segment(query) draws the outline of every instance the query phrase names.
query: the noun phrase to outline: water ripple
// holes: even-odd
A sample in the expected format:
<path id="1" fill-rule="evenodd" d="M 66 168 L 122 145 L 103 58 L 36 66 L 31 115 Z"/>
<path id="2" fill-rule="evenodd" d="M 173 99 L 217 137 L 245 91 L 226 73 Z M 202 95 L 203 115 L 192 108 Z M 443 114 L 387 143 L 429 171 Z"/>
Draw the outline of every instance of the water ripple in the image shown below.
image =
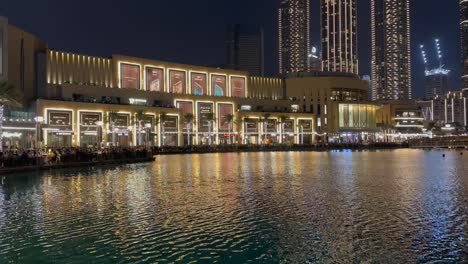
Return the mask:
<path id="1" fill-rule="evenodd" d="M 449 153 L 441 166 L 440 152 L 409 150 L 375 152 L 285 153 L 253 153 L 176 156 L 159 156 L 154 163 L 105 168 L 55 171 L 37 175 L 28 174 L 8 177 L 0 187 L 0 263 L 266 263 L 440 263 L 460 263 L 468 261 L 467 229 L 468 155 L 460 156 L 455 153 Z"/>

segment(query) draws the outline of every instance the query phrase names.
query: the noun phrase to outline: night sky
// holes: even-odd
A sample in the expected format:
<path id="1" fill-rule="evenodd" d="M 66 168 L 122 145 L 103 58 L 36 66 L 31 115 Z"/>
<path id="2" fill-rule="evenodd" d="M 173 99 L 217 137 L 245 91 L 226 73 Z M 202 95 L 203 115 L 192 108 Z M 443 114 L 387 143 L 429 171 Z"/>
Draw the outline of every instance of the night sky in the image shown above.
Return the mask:
<path id="1" fill-rule="evenodd" d="M 49 44 L 50 48 L 90 55 L 108 57 L 114 54 L 120 54 L 192 64 L 214 66 L 224 64 L 225 56 L 224 40 L 226 23 L 235 23 L 261 25 L 265 30 L 266 75 L 276 75 L 278 71 L 277 9 L 281 0 L 155 0 L 149 1 L 99 0 L 43 0 L 39 1 L 25 0 L 7 0 L 0 3 L 0 14 L 9 18 L 10 23 L 34 34 Z M 440 38 L 447 67 L 452 70 L 450 88 L 457 91 L 461 86 L 461 69 L 458 0 L 411 0 L 412 4 L 413 90 L 416 96 L 423 96 L 423 67 L 419 47 L 423 43 L 432 48 L 434 37 Z M 360 74 L 370 74 L 370 0 L 358 0 L 358 24 Z M 312 45 L 320 46 L 320 0 L 311 0 Z M 429 59 L 435 56 L 434 50 L 427 49 Z"/>

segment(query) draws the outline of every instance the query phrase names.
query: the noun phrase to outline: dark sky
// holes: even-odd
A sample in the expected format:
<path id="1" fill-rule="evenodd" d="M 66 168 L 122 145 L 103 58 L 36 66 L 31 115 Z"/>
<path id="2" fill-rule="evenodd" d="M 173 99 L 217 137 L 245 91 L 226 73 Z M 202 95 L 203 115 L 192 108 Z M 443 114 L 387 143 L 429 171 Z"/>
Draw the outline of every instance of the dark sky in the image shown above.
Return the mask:
<path id="1" fill-rule="evenodd" d="M 115 53 L 199 65 L 222 65 L 224 61 L 224 36 L 225 24 L 230 23 L 252 24 L 263 26 L 265 30 L 266 71 L 269 76 L 277 74 L 278 47 L 277 40 L 277 8 L 281 0 L 147 0 L 143 1 L 111 0 L 2 0 L 0 4 L 0 15 L 7 16 L 11 23 L 36 35 L 49 44 L 49 48 L 91 55 L 108 57 Z M 411 0 L 412 4 L 413 90 L 417 96 L 423 96 L 423 67 L 418 44 L 424 43 L 433 48 L 433 38 L 440 37 L 446 66 L 451 70 L 451 88 L 455 90 L 461 87 L 460 76 L 461 68 L 458 5 L 458 0 Z M 358 20 L 360 74 L 370 74 L 370 0 L 358 0 Z M 311 0 L 312 44 L 320 46 L 320 0 Z M 433 51 L 428 49 L 429 58 L 434 55 Z"/>

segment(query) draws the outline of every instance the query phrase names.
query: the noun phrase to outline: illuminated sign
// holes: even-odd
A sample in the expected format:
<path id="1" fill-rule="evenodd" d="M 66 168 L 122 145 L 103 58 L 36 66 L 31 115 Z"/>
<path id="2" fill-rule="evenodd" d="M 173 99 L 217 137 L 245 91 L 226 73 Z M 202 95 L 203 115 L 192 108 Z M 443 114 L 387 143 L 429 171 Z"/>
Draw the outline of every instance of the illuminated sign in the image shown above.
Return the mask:
<path id="1" fill-rule="evenodd" d="M 301 126 L 303 130 L 304 131 L 308 131 L 308 132 L 312 131 L 312 121 L 310 120 L 299 120 L 298 122 L 300 127 Z"/>
<path id="2" fill-rule="evenodd" d="M 179 94 L 185 94 L 186 92 L 186 75 L 184 71 L 169 70 L 169 92 Z"/>
<path id="3" fill-rule="evenodd" d="M 203 103 L 199 102 L 198 104 L 197 102 L 198 124 L 198 131 L 201 132 L 208 132 L 210 124 L 211 123 L 208 122 L 213 120 L 209 120 L 208 115 L 212 114 L 213 112 L 213 103 Z"/>
<path id="4" fill-rule="evenodd" d="M 250 105 L 241 105 L 241 111 L 251 111 L 252 110 L 252 106 Z"/>
<path id="5" fill-rule="evenodd" d="M 178 129 L 178 117 L 176 116 L 167 116 L 165 121 L 164 122 L 164 127 L 165 131 L 177 131 Z"/>
<path id="6" fill-rule="evenodd" d="M 277 129 L 276 120 L 272 119 L 268 119 L 270 120 L 267 120 L 267 125 L 266 123 L 267 127 L 266 128 L 268 133 L 276 133 L 277 131 Z"/>
<path id="7" fill-rule="evenodd" d="M 213 75 L 211 81 L 211 85 L 212 89 L 211 94 L 215 96 L 227 96 L 226 77 L 226 76 L 217 75 Z"/>
<path id="8" fill-rule="evenodd" d="M 20 138 L 22 135 L 22 133 L 18 132 L 3 132 L 2 135 L 3 138 Z"/>
<path id="9" fill-rule="evenodd" d="M 143 115 L 142 120 L 142 125 L 146 127 L 147 126 L 153 127 L 154 121 L 154 116 L 152 115 Z"/>
<path id="10" fill-rule="evenodd" d="M 233 116 L 233 105 L 231 104 L 218 104 L 218 124 L 219 130 L 226 131 L 230 129 L 232 130 L 232 124 L 234 120 L 231 121 L 231 124 L 227 123 L 226 121 L 226 117 L 229 115 Z"/>
<path id="11" fill-rule="evenodd" d="M 283 124 L 284 132 L 286 132 L 293 133 L 294 131 L 294 120 L 288 119 L 286 120 L 285 120 Z"/>
<path id="12" fill-rule="evenodd" d="M 146 99 L 140 99 L 134 98 L 130 98 L 129 100 L 130 104 L 135 105 L 146 105 L 147 101 Z"/>
<path id="13" fill-rule="evenodd" d="M 121 88 L 134 89 L 138 90 L 139 88 L 140 90 L 140 66 L 136 65 L 121 63 L 120 65 L 121 69 L 120 68 L 121 74 Z"/>
<path id="14" fill-rule="evenodd" d="M 244 124 L 245 130 L 247 133 L 258 133 L 258 119 L 249 118 L 245 118 L 244 120 Z"/>
<path id="15" fill-rule="evenodd" d="M 116 127 L 122 127 L 126 128 L 129 126 L 130 122 L 130 115 L 128 114 L 123 114 L 117 113 L 119 114 L 116 114 L 113 120 L 115 128 Z"/>
<path id="16" fill-rule="evenodd" d="M 72 114 L 72 112 L 70 111 L 48 111 L 48 124 L 51 126 L 71 126 Z"/>
<path id="17" fill-rule="evenodd" d="M 99 113 L 84 112 L 80 112 L 80 124 L 83 126 L 96 126 L 98 121 L 101 121 L 101 114 Z"/>
<path id="18" fill-rule="evenodd" d="M 164 90 L 164 69 L 160 68 L 146 67 L 146 90 L 149 91 L 163 92 Z"/>
<path id="19" fill-rule="evenodd" d="M 177 101 L 176 103 L 176 107 L 179 109 L 181 109 L 183 114 L 193 114 L 193 103 L 190 101 Z"/>
<path id="20" fill-rule="evenodd" d="M 192 93 L 195 95 L 206 95 L 208 94 L 207 83 L 207 75 L 202 73 L 191 73 L 191 85 Z"/>
<path id="21" fill-rule="evenodd" d="M 241 77 L 231 77 L 231 86 L 232 96 L 235 97 L 246 97 L 246 82 L 245 78 Z"/>

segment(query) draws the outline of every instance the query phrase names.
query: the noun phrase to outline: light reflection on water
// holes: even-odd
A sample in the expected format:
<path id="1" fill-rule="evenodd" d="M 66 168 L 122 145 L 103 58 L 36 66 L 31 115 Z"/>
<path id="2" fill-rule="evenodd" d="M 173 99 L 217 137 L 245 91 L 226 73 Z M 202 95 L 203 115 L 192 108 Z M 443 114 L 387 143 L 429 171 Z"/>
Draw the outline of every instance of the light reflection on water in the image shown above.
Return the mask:
<path id="1" fill-rule="evenodd" d="M 328 263 L 359 262 L 468 262 L 467 244 L 468 156 L 452 152 L 444 159 L 438 151 L 399 150 L 376 152 L 336 152 L 310 153 L 292 152 L 159 156 L 154 163 L 105 168 L 47 172 L 40 175 L 18 175 L 6 178 L 0 186 L 0 263 L 143 263 L 166 262 L 272 263 L 276 262 L 299 263 L 313 262 Z"/>

